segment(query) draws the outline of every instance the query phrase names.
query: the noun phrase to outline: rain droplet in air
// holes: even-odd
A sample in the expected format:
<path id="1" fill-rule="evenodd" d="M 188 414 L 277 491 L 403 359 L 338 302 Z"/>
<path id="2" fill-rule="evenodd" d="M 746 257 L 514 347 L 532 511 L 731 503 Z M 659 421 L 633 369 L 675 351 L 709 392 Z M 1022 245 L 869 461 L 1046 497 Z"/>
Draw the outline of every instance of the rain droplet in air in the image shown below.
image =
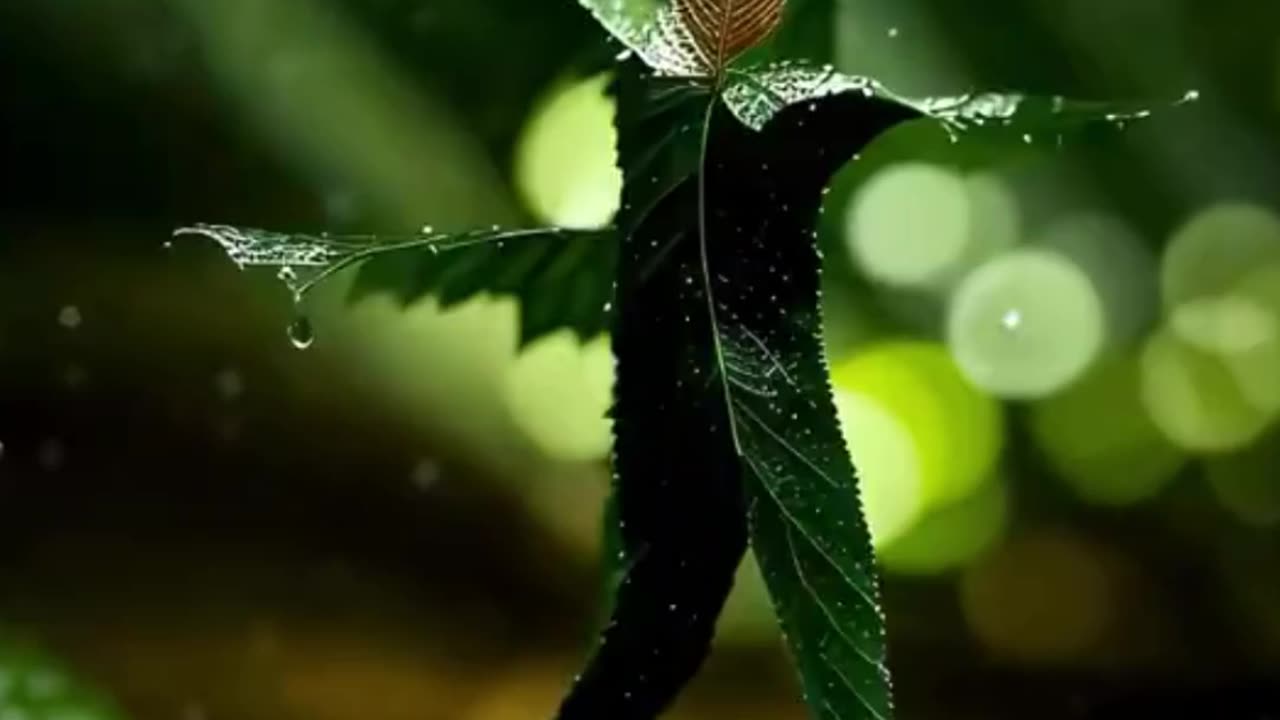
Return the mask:
<path id="1" fill-rule="evenodd" d="M 414 487 L 421 491 L 426 491 L 432 488 L 439 480 L 442 474 L 441 468 L 438 462 L 429 458 L 424 458 L 417 463 L 412 470 L 411 475 L 411 482 Z"/>
<path id="2" fill-rule="evenodd" d="M 309 319 L 305 316 L 298 316 L 288 327 L 287 331 L 290 342 L 297 350 L 306 350 L 314 343 L 315 337 L 313 328 Z"/>
<path id="3" fill-rule="evenodd" d="M 244 391 L 244 383 L 243 378 L 237 370 L 231 368 L 227 368 L 219 372 L 215 378 L 215 385 L 219 396 L 228 401 L 234 400 L 240 397 Z"/>
<path id="4" fill-rule="evenodd" d="M 80 309 L 75 305 L 66 305 L 60 311 L 58 317 L 59 324 L 65 328 L 72 330 L 77 329 L 81 324 L 83 319 Z"/>
<path id="5" fill-rule="evenodd" d="M 888 37 L 896 39 L 900 34 L 900 29 L 897 27 L 890 27 L 887 32 Z"/>

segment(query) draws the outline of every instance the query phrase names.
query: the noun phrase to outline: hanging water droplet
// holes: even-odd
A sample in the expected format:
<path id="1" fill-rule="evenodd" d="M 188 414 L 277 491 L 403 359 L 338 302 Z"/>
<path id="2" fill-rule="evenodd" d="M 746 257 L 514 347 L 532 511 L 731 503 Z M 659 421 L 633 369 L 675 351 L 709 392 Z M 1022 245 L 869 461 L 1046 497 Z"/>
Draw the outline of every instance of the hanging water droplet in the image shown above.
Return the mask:
<path id="1" fill-rule="evenodd" d="M 430 224 L 422 226 L 421 230 L 421 234 L 431 236 L 434 232 L 434 227 Z"/>
<path id="2" fill-rule="evenodd" d="M 290 342 L 296 348 L 300 350 L 304 350 L 309 348 L 313 344 L 315 339 L 313 327 L 309 319 L 305 316 L 299 316 L 289 325 L 287 331 Z"/>

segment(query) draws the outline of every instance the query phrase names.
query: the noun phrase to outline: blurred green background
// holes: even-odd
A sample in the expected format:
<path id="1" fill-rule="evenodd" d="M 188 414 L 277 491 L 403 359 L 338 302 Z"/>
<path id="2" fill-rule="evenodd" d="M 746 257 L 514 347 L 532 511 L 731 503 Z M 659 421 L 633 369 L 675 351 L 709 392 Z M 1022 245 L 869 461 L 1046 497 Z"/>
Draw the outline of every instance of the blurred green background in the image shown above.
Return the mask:
<path id="1" fill-rule="evenodd" d="M 317 338 L 305 353 L 290 344 L 291 300 L 270 274 L 242 273 L 203 242 L 165 246 L 172 228 L 201 220 L 294 230 L 391 231 L 548 223 L 590 227 L 609 221 L 618 189 L 600 59 L 616 52 L 573 0 L 8 0 L 0 5 L 0 629 L 0 719 L 518 720 L 548 717 L 586 650 L 602 610 L 599 519 L 608 479 L 608 340 L 550 336 L 518 353 L 512 301 L 482 297 L 444 313 L 427 301 L 402 311 L 383 297 L 345 306 L 341 280 L 303 307 Z M 995 89 L 1167 103 L 1195 90 L 1201 100 L 1091 142 L 1042 151 L 1021 142 L 952 144 L 936 126 L 906 125 L 877 140 L 836 182 L 823 215 L 828 333 L 836 394 L 880 551 L 901 718 L 1092 718 L 1111 701 L 1178 709 L 1265 696 L 1280 673 L 1280 6 L 1251 0 L 791 0 L 807 4 L 814 56 L 913 94 Z M 805 717 L 759 581 L 746 563 L 708 668 L 670 716 L 687 719 Z"/>

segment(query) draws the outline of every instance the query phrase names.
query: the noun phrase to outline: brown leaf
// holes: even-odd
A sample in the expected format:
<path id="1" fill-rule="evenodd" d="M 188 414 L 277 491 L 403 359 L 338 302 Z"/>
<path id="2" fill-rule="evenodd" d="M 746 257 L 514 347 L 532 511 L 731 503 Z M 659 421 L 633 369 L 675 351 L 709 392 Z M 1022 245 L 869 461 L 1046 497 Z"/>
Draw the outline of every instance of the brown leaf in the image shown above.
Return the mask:
<path id="1" fill-rule="evenodd" d="M 689 35 L 698 61 L 708 75 L 720 76 L 732 60 L 771 34 L 781 21 L 784 0 L 674 0 L 674 5 L 682 24 Z"/>

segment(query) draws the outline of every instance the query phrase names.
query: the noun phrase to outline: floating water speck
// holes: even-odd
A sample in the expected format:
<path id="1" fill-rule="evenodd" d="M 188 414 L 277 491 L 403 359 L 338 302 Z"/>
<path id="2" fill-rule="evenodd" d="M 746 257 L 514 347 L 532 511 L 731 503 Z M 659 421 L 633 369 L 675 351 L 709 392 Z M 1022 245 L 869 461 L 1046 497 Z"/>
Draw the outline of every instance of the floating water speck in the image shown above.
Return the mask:
<path id="1" fill-rule="evenodd" d="M 411 482 L 415 488 L 421 491 L 426 491 L 435 485 L 439 480 L 442 474 L 441 468 L 438 462 L 429 458 L 424 458 L 415 465 L 411 473 Z"/>
<path id="2" fill-rule="evenodd" d="M 314 329 L 309 319 L 305 316 L 298 316 L 288 327 L 287 332 L 289 340 L 294 347 L 299 350 L 305 350 L 312 346 L 315 340 Z"/>
<path id="3" fill-rule="evenodd" d="M 899 37 L 900 33 L 900 29 L 897 27 L 890 27 L 887 32 L 889 38 L 895 38 Z"/>
<path id="4" fill-rule="evenodd" d="M 82 366 L 74 363 L 67 366 L 63 373 L 63 382 L 68 389 L 75 390 L 84 386 L 88 379 L 88 371 Z"/>
<path id="5" fill-rule="evenodd" d="M 240 373 L 236 370 L 232 368 L 228 368 L 219 372 L 215 378 L 215 385 L 219 395 L 226 400 L 234 400 L 240 397 L 244 391 L 244 382 Z"/>
<path id="6" fill-rule="evenodd" d="M 65 464 L 65 450 L 61 442 L 55 438 L 50 438 L 41 445 L 38 451 L 37 461 L 41 468 L 47 471 L 51 472 L 59 470 Z"/>
<path id="7" fill-rule="evenodd" d="M 72 330 L 77 329 L 82 323 L 83 318 L 80 309 L 75 305 L 66 305 L 60 311 L 58 317 L 59 324 L 65 328 Z"/>

